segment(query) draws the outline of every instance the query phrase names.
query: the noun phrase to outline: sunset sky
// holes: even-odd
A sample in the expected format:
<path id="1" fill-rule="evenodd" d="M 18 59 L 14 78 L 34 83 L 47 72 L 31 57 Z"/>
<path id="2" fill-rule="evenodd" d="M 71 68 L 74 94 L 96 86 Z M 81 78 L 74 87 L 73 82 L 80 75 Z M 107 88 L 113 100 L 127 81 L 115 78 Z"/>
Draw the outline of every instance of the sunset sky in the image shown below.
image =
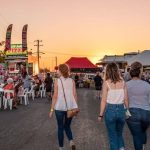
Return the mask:
<path id="1" fill-rule="evenodd" d="M 22 28 L 24 24 L 29 24 L 28 37 L 28 47 L 34 51 L 36 51 L 36 47 L 34 47 L 34 40 L 38 39 L 43 40 L 41 50 L 47 54 L 43 55 L 42 54 L 41 63 L 42 68 L 46 66 L 52 69 L 55 65 L 55 61 L 54 57 L 57 56 L 58 58 L 58 63 L 64 62 L 72 56 L 86 56 L 95 63 L 101 58 L 105 55 L 116 54 L 122 54 L 125 52 L 129 52 L 141 50 L 150 49 L 150 0 L 11 0 L 0 0 L 0 41 L 5 40 L 5 34 L 7 26 L 11 23 L 13 24 L 12 43 L 21 43 L 21 34 Z"/>

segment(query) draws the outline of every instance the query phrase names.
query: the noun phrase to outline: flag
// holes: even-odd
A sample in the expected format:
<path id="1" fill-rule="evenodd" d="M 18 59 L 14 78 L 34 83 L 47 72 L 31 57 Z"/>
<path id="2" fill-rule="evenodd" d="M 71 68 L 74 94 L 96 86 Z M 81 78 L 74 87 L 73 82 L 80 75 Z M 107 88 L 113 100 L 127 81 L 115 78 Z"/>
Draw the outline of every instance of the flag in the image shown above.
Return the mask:
<path id="1" fill-rule="evenodd" d="M 5 46 L 5 51 L 12 49 L 11 48 L 11 36 L 13 24 L 10 24 L 7 29 L 6 35 L 6 39 L 5 43 L 6 41 Z"/>
<path id="2" fill-rule="evenodd" d="M 28 25 L 27 24 L 25 25 L 24 26 L 22 30 L 22 51 L 25 52 L 23 51 L 27 50 L 27 31 Z"/>

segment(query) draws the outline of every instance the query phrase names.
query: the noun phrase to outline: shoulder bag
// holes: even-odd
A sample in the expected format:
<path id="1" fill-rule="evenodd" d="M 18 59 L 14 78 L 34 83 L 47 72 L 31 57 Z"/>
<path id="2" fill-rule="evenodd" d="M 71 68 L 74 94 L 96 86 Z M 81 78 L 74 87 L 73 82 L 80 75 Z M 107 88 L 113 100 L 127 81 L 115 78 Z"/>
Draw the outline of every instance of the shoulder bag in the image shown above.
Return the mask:
<path id="1" fill-rule="evenodd" d="M 68 109 L 68 107 L 65 93 L 63 83 L 61 79 L 60 77 L 60 79 L 62 86 L 64 97 L 65 102 L 67 110 L 67 118 L 73 118 L 74 116 L 78 116 L 77 115 L 80 111 L 80 109 L 78 108 L 72 109 Z"/>

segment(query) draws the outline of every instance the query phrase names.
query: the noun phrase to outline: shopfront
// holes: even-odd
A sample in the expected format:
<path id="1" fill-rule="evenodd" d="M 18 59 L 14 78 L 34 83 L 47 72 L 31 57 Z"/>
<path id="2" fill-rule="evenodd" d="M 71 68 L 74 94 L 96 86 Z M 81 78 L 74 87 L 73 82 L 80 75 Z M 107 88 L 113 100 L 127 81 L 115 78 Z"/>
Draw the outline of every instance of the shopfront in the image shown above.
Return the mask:
<path id="1" fill-rule="evenodd" d="M 5 63 L 9 74 L 20 74 L 21 72 L 21 67 L 24 66 L 28 71 L 28 55 L 27 50 L 24 50 L 23 52 L 22 48 L 22 44 L 12 44 L 11 47 L 11 49 L 6 51 Z"/>

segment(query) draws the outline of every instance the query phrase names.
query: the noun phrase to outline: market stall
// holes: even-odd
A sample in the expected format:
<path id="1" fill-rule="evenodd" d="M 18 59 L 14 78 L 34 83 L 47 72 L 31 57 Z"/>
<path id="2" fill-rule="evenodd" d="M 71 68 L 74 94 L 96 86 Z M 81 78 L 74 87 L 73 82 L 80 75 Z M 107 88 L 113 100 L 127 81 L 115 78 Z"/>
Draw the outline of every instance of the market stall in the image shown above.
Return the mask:
<path id="1" fill-rule="evenodd" d="M 8 71 L 8 73 L 12 75 L 15 74 L 21 74 L 21 69 L 23 65 L 26 69 L 27 71 L 28 69 L 27 65 L 28 63 L 28 57 L 27 50 L 24 50 L 23 52 L 22 48 L 22 44 L 12 44 L 11 47 L 11 49 L 6 51 L 6 54 L 5 61 Z"/>

